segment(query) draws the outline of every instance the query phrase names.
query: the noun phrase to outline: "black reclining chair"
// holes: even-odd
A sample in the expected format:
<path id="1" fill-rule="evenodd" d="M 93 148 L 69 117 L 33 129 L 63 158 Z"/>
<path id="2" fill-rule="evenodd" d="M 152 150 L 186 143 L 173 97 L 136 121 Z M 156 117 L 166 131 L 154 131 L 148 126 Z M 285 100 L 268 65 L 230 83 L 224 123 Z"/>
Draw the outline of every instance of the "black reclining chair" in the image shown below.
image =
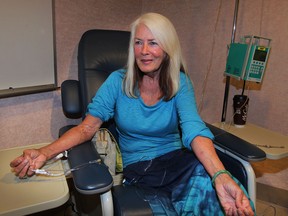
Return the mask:
<path id="1" fill-rule="evenodd" d="M 64 81 L 61 87 L 62 95 L 62 103 L 64 114 L 69 118 L 84 118 L 87 105 L 99 87 L 112 71 L 125 67 L 127 59 L 130 32 L 107 30 L 89 30 L 83 34 L 78 47 L 78 70 L 79 81 L 73 80 Z M 72 173 L 75 188 L 82 194 L 89 197 L 89 195 L 100 194 L 102 205 L 102 209 L 103 215 L 153 215 L 148 203 L 141 199 L 134 186 L 127 186 L 119 185 L 113 187 L 113 180 L 107 168 L 100 164 L 91 164 L 90 166 Z M 243 185 L 247 190 L 251 198 L 255 204 L 256 196 L 256 190 L 255 175 L 249 161 L 259 161 L 265 159 L 266 155 L 263 151 L 239 138 L 207 123 L 207 125 L 215 135 L 215 139 L 214 143 L 218 154 L 225 166 Z M 87 142 L 68 150 L 68 160 L 71 168 L 100 158 L 91 142 Z M 107 122 L 102 126 L 110 129 L 117 138 L 113 121 Z M 74 125 L 63 127 L 60 131 L 60 136 L 66 131 Z"/>

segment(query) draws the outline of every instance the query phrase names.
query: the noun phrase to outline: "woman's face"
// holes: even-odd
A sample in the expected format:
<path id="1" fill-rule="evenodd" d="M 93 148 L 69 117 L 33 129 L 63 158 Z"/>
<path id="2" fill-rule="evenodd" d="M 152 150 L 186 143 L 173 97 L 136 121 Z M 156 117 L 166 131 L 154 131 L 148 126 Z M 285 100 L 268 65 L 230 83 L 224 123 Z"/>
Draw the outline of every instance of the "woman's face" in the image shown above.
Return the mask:
<path id="1" fill-rule="evenodd" d="M 134 41 L 134 47 L 135 59 L 138 66 L 141 71 L 145 73 L 155 72 L 158 71 L 161 65 L 166 54 L 160 47 L 150 30 L 143 24 L 139 24 L 137 28 L 136 29 Z"/>

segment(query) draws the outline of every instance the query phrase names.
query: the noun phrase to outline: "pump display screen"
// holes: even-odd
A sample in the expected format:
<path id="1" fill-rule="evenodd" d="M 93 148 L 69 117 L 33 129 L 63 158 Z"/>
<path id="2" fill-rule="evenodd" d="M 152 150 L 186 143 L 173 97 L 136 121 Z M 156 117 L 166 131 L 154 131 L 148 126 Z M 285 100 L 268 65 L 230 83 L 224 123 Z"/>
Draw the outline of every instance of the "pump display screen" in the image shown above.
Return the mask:
<path id="1" fill-rule="evenodd" d="M 264 62 L 265 62 L 267 54 L 267 52 L 265 51 L 259 50 L 255 50 L 254 57 L 253 55 L 253 60 Z"/>

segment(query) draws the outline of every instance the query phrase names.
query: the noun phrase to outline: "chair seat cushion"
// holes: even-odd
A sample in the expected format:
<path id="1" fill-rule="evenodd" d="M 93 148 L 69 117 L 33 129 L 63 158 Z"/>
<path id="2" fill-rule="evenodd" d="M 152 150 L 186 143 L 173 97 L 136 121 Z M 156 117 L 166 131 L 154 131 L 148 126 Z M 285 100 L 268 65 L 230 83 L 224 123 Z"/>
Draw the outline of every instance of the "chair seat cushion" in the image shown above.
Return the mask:
<path id="1" fill-rule="evenodd" d="M 114 211 L 116 216 L 120 215 L 127 216 L 149 216 L 153 215 L 152 211 L 148 202 L 141 198 L 141 189 L 135 186 L 118 185 L 114 187 L 113 188 L 113 195 Z"/>

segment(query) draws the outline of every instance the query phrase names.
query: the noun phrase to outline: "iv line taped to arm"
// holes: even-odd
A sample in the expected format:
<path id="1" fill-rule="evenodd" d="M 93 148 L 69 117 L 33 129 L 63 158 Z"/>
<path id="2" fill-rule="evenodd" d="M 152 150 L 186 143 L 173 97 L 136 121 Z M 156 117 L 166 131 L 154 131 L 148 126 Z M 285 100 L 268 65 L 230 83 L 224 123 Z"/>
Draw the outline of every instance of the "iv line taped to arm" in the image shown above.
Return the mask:
<path id="1" fill-rule="evenodd" d="M 63 151 L 65 152 L 60 153 L 53 158 L 49 160 L 45 163 L 46 165 L 51 164 L 55 162 L 64 157 L 67 158 L 68 158 L 68 151 Z"/>
<path id="2" fill-rule="evenodd" d="M 83 168 L 92 164 L 97 164 L 95 163 L 101 164 L 101 159 L 96 159 L 98 160 L 92 160 L 86 163 L 81 164 L 73 168 L 69 169 L 65 171 L 57 170 L 43 169 L 39 169 L 31 170 L 36 173 L 35 174 L 48 176 L 55 177 L 62 176 L 62 175 L 66 176 L 70 174 L 72 172 Z"/>
<path id="3" fill-rule="evenodd" d="M 64 176 L 68 176 L 72 172 L 80 169 L 92 164 L 99 163 L 97 164 L 101 164 L 101 159 L 96 159 L 98 160 L 93 160 L 86 162 L 88 163 L 81 164 L 73 168 L 71 168 L 67 170 L 62 170 L 44 169 L 37 169 L 31 170 L 37 175 L 43 175 L 52 177 L 56 177 L 64 175 Z M 53 163 L 64 157 L 68 158 L 68 152 L 66 151 L 64 151 L 53 158 L 46 163 L 46 165 L 52 164 Z"/>

